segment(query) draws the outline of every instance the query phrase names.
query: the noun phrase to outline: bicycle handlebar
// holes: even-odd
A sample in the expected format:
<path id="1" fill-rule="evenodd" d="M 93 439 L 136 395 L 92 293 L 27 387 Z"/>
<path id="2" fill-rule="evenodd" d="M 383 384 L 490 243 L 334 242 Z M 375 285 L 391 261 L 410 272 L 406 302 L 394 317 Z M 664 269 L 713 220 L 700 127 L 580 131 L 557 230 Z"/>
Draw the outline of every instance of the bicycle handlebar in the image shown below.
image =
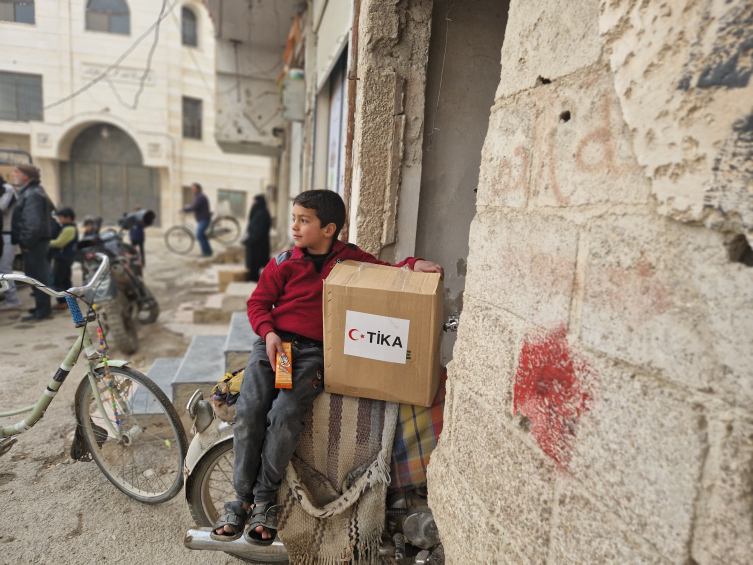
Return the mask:
<path id="1" fill-rule="evenodd" d="M 95 257 L 101 260 L 99 267 L 87 285 L 79 287 L 70 287 L 67 291 L 59 292 L 53 290 L 34 279 L 25 275 L 5 274 L 0 274 L 0 288 L 7 291 L 9 287 L 7 281 L 13 281 L 22 283 L 37 287 L 42 291 L 51 296 L 64 298 L 72 296 L 80 297 L 88 291 L 93 288 L 95 284 L 107 270 L 109 267 L 109 259 L 104 253 L 95 253 Z"/>

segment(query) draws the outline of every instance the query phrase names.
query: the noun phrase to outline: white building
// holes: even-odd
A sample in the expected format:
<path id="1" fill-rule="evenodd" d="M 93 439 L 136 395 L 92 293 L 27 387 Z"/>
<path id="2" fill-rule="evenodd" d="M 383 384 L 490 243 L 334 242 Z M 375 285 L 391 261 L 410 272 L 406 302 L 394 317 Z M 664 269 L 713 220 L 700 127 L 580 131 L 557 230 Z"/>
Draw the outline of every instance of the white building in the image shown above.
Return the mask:
<path id="1" fill-rule="evenodd" d="M 229 153 L 218 145 L 215 128 L 217 84 L 215 28 L 206 6 L 199 0 L 174 0 L 163 3 L 155 0 L 3 0 L 0 9 L 0 149 L 20 149 L 30 152 L 35 163 L 41 168 L 43 184 L 57 204 L 71 205 L 80 216 L 96 213 L 111 221 L 137 205 L 155 209 L 162 226 L 180 221 L 177 211 L 189 196 L 188 186 L 195 181 L 201 183 L 215 208 L 222 199 L 229 202 L 222 206 L 244 217 L 255 193 L 267 192 L 275 177 L 274 142 L 269 142 L 273 152 Z M 265 136 L 272 140 L 273 121 L 263 120 Z"/>

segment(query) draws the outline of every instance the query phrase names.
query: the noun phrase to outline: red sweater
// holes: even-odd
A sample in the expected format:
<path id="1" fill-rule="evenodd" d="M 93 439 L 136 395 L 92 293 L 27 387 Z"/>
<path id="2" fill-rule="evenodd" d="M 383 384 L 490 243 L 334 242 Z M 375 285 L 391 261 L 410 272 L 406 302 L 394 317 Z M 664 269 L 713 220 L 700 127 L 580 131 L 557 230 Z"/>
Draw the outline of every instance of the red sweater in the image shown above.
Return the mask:
<path id="1" fill-rule="evenodd" d="M 317 273 L 312 259 L 304 254 L 302 250 L 298 248 L 281 253 L 270 261 L 263 271 L 257 286 L 247 303 L 247 313 L 254 332 L 263 339 L 269 331 L 283 331 L 300 335 L 316 341 L 323 341 L 322 297 L 323 291 L 323 283 L 338 260 L 350 260 L 385 265 L 389 265 L 352 244 L 346 244 L 338 240 L 334 243 L 332 251 L 323 264 L 322 273 Z M 407 258 L 395 267 L 407 265 L 412 269 L 418 258 Z"/>

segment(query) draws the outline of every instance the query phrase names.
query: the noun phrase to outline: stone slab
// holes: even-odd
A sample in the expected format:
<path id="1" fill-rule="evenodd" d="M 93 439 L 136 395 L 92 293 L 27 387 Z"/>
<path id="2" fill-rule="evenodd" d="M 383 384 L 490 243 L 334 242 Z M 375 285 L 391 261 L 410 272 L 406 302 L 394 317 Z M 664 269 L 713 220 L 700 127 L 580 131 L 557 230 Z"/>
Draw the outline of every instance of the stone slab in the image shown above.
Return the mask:
<path id="1" fill-rule="evenodd" d="M 258 336 L 253 331 L 247 316 L 246 312 L 237 312 L 232 314 L 224 348 L 225 362 L 225 372 L 231 372 L 243 368 L 246 364 L 253 345 Z"/>
<path id="2" fill-rule="evenodd" d="M 504 309 L 532 323 L 547 326 L 567 325 L 573 289 L 578 233 L 576 226 L 559 217 L 526 216 L 489 208 L 479 211 L 471 226 L 466 294 Z"/>
<path id="3" fill-rule="evenodd" d="M 198 389 L 200 385 L 215 385 L 224 375 L 224 347 L 227 336 L 211 336 L 194 336 L 172 383 L 172 396 L 174 403 L 178 403 L 178 387 L 193 386 Z"/>
<path id="4" fill-rule="evenodd" d="M 222 303 L 221 307 L 224 312 L 245 312 L 247 309 L 247 302 L 257 285 L 255 282 L 232 282 L 227 285 L 226 290 L 222 298 Z"/>
<path id="5" fill-rule="evenodd" d="M 167 398 L 172 400 L 172 391 L 171 384 L 177 372 L 182 361 L 182 358 L 157 358 L 147 372 L 146 376 L 160 388 Z M 142 388 L 138 388 L 130 401 L 135 414 L 161 414 L 163 410 L 156 401 L 154 395 Z"/>

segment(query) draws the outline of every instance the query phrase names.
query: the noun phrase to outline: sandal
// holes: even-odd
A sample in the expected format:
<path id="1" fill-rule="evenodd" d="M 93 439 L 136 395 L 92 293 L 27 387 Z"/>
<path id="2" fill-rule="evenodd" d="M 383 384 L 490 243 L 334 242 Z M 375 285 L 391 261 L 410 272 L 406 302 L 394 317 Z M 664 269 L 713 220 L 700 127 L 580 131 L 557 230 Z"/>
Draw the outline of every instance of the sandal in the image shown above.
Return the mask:
<path id="1" fill-rule="evenodd" d="M 248 511 L 243 508 L 242 502 L 237 501 L 225 503 L 224 508 L 225 513 L 219 517 L 218 521 L 214 525 L 210 534 L 210 538 L 214 540 L 226 542 L 237 540 L 243 535 L 243 529 L 248 517 Z M 216 530 L 225 526 L 229 526 L 233 529 L 232 533 L 228 532 L 221 534 L 217 534 Z"/>
<path id="2" fill-rule="evenodd" d="M 244 539 L 249 543 L 261 546 L 268 546 L 273 544 L 275 540 L 277 529 L 277 517 L 280 506 L 274 504 L 270 501 L 263 505 L 254 507 L 251 516 L 251 521 L 244 534 Z M 261 525 L 270 534 L 270 538 L 266 539 L 261 538 L 263 534 L 254 530 Z"/>

